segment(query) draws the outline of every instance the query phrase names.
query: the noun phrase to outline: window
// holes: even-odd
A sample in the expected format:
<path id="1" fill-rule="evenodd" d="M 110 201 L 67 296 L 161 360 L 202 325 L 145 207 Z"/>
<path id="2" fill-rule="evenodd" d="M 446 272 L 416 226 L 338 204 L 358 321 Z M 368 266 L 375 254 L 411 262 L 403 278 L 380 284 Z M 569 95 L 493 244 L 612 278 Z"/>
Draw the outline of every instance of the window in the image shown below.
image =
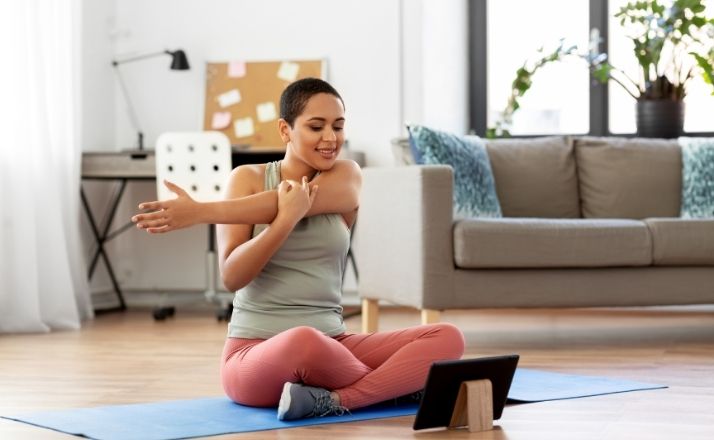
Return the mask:
<path id="1" fill-rule="evenodd" d="M 588 0 L 550 0 L 546 2 L 535 2 L 531 0 L 498 0 L 487 2 L 487 82 L 488 126 L 492 128 L 506 106 L 511 93 L 511 85 L 518 69 L 527 59 L 530 67 L 539 59 L 556 49 L 561 38 L 565 38 L 565 47 L 576 45 L 580 48 L 587 48 L 589 35 Z M 528 135 L 558 133 L 587 133 L 589 129 L 589 74 L 584 61 L 570 55 L 561 61 L 546 64 L 534 74 L 532 86 L 519 101 L 520 107 L 515 113 L 510 131 L 512 135 Z M 540 47 L 544 51 L 539 55 Z"/>
<path id="2" fill-rule="evenodd" d="M 527 0 L 469 0 L 469 7 L 470 119 L 472 131 L 484 136 L 488 127 L 493 127 L 506 106 L 517 69 L 527 60 L 534 62 L 538 57 L 538 49 L 543 45 L 545 53 L 556 47 L 560 38 L 584 51 L 588 49 L 589 29 L 595 27 L 608 37 L 602 50 L 607 52 L 611 63 L 632 76 L 636 76 L 638 67 L 632 48 L 632 44 L 613 14 L 629 0 L 550 0 L 538 2 Z M 510 131 L 512 135 L 572 134 L 609 135 L 629 135 L 635 133 L 636 102 L 617 84 L 592 86 L 585 62 L 573 56 L 570 60 L 548 64 L 535 73 L 532 85 L 524 97 L 519 100 L 521 106 L 514 115 Z M 687 95 L 685 99 L 685 132 L 700 135 L 714 135 L 714 98 L 711 94 L 711 87 L 698 75 L 687 83 Z M 707 17 L 714 17 L 714 0 L 705 0 Z"/>
<path id="3" fill-rule="evenodd" d="M 714 123 L 712 117 L 714 113 L 714 97 L 710 86 L 704 82 L 700 74 L 687 83 L 687 95 L 685 99 L 685 115 L 684 132 L 709 132 L 714 131 Z M 633 52 L 633 45 L 627 34 L 614 15 L 621 7 L 627 4 L 629 0 L 609 0 L 609 58 L 611 63 L 620 68 L 629 76 L 634 79 L 638 78 L 639 66 Z M 611 82 L 609 89 L 609 122 L 610 132 L 614 134 L 630 134 L 636 132 L 636 101 L 630 96 L 618 85 Z M 714 0 L 705 0 L 707 17 L 714 16 Z"/>

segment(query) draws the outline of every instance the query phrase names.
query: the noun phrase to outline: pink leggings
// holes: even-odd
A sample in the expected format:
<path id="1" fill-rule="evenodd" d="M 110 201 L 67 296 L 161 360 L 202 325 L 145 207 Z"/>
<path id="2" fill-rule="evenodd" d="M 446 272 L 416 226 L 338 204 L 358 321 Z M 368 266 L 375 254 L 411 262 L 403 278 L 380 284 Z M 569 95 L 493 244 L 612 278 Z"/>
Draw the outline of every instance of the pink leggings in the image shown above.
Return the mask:
<path id="1" fill-rule="evenodd" d="M 226 394 L 237 403 L 261 407 L 277 406 L 285 382 L 298 382 L 334 391 L 339 395 L 341 404 L 349 409 L 355 409 L 418 391 L 424 387 L 428 370 L 434 361 L 458 359 L 463 355 L 464 339 L 460 330 L 451 324 L 440 323 L 413 327 L 395 331 L 366 334 L 345 334 L 332 338 L 311 327 L 304 326 L 292 328 L 266 340 L 258 339 L 227 338 L 223 352 L 221 371 L 222 383 Z"/>

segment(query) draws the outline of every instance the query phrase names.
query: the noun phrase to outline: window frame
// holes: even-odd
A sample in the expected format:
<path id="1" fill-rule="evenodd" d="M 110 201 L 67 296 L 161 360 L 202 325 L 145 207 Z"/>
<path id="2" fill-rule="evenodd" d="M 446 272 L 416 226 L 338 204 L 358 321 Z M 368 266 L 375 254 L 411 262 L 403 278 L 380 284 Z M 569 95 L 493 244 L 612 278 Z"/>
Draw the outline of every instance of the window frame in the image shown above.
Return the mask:
<path id="1" fill-rule="evenodd" d="M 484 137 L 487 130 L 488 113 L 487 42 L 488 34 L 487 11 L 487 0 L 468 0 L 467 4 L 468 24 L 468 58 L 469 79 L 468 83 L 469 95 L 469 123 L 470 131 Z M 637 137 L 636 133 L 611 133 L 609 127 L 609 83 L 602 84 L 590 75 L 589 131 L 584 135 L 591 136 Z M 598 28 L 602 39 L 600 47 L 602 53 L 608 53 L 609 25 L 608 27 L 609 0 L 589 0 L 589 29 Z M 683 132 L 683 136 L 697 137 L 714 136 L 713 132 Z M 514 139 L 520 137 L 524 138 L 544 136 L 545 135 L 513 135 Z M 583 136 L 583 134 L 554 133 L 551 135 L 576 135 Z"/>

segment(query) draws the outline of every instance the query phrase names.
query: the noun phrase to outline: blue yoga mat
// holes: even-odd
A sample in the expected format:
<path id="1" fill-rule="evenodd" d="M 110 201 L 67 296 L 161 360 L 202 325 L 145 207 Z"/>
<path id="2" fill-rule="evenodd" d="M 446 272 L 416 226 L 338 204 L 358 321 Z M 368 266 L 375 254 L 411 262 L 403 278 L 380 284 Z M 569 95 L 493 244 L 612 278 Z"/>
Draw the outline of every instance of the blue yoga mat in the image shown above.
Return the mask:
<path id="1" fill-rule="evenodd" d="M 275 409 L 255 408 L 238 405 L 223 397 L 140 404 L 122 405 L 5 415 L 1 417 L 84 437 L 102 440 L 167 440 L 333 423 L 413 415 L 417 410 L 417 405 L 408 405 L 396 407 L 376 406 L 354 411 L 348 415 L 306 419 L 288 422 L 277 421 Z M 600 377 L 561 374 L 518 368 L 509 395 L 509 402 L 531 402 L 582 397 L 647 389 L 667 388 L 661 385 Z"/>
<path id="2" fill-rule="evenodd" d="M 517 368 L 511 387 L 508 394 L 508 401 L 512 403 L 529 403 L 554 400 L 568 399 L 641 390 L 668 388 L 663 385 L 602 377 L 564 374 L 521 368 Z"/>
<path id="3" fill-rule="evenodd" d="M 343 415 L 304 419 L 287 422 L 277 420 L 275 408 L 256 408 L 239 405 L 224 397 L 111 406 L 30 413 L 22 416 L 1 416 L 3 417 L 75 435 L 81 435 L 88 438 L 106 440 L 166 440 L 295 427 L 412 415 L 416 413 L 417 405 L 387 408 L 367 408 Z"/>

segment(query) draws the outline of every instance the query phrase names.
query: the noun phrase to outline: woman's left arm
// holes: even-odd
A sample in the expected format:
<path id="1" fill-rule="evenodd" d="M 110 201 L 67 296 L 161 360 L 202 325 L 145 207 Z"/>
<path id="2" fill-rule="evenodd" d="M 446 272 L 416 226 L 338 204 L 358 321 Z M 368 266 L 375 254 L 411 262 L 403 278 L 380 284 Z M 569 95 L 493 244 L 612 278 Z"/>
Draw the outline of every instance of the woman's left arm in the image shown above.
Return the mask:
<path id="1" fill-rule="evenodd" d="M 354 213 L 358 208 L 362 182 L 362 177 L 361 170 L 358 164 L 351 160 L 338 160 L 331 170 L 323 172 L 314 179 L 310 184 L 319 186 L 319 191 L 316 198 L 306 216 L 331 213 L 342 214 Z"/>

